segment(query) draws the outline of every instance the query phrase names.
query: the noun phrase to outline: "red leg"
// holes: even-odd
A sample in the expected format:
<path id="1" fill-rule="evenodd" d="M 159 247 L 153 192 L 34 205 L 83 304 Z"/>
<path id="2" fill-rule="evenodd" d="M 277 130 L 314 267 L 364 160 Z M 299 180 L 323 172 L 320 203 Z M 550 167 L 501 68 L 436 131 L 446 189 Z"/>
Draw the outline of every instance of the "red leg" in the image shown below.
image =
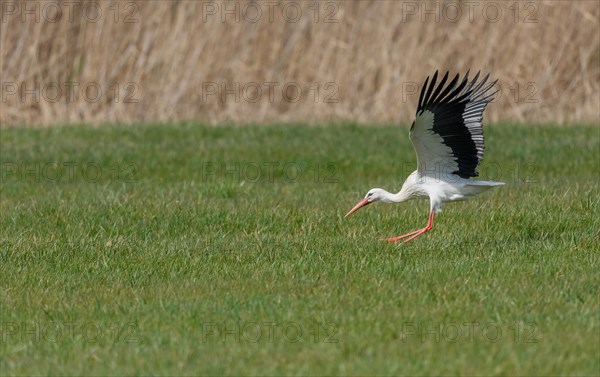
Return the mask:
<path id="1" fill-rule="evenodd" d="M 404 238 L 409 237 L 411 237 L 404 241 L 404 243 L 408 242 L 432 229 L 434 216 L 434 212 L 432 211 L 431 211 L 429 216 L 427 225 L 423 228 L 400 236 L 386 239 L 389 242 L 396 242 Z"/>

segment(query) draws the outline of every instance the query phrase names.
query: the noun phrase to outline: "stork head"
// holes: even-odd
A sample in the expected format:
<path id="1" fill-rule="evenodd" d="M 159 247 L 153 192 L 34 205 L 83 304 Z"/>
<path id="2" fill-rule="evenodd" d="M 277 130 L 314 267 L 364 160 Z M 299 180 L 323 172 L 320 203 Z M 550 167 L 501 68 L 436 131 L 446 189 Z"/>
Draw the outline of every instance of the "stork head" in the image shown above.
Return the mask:
<path id="1" fill-rule="evenodd" d="M 378 188 L 374 188 L 369 190 L 365 197 L 352 208 L 344 217 L 347 217 L 359 209 L 367 205 L 381 200 L 385 198 L 386 191 L 382 189 Z"/>

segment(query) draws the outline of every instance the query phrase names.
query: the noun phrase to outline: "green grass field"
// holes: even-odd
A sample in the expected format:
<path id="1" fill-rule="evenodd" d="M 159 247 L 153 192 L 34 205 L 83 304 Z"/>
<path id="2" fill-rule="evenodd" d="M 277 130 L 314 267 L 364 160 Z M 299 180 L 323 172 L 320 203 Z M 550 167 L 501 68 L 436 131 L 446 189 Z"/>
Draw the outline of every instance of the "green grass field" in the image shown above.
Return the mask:
<path id="1" fill-rule="evenodd" d="M 335 375 L 598 375 L 600 369 L 599 182 L 600 143 L 598 126 L 553 126 L 501 124 L 486 125 L 486 154 L 480 178 L 508 183 L 468 202 L 447 204 L 430 232 L 407 244 L 388 244 L 377 239 L 394 236 L 425 226 L 429 205 L 425 201 L 367 207 L 346 220 L 342 217 L 372 186 L 396 191 L 414 167 L 415 157 L 405 127 L 322 126 L 286 125 L 208 128 L 197 124 L 166 125 L 5 129 L 1 131 L 2 182 L 1 187 L 1 375 L 64 374 Z"/>

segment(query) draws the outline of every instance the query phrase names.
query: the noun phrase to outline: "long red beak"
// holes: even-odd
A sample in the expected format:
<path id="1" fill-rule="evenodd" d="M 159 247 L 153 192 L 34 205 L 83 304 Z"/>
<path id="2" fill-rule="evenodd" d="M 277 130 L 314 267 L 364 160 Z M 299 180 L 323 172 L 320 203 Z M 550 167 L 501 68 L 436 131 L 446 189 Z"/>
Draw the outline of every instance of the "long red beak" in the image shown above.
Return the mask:
<path id="1" fill-rule="evenodd" d="M 362 200 L 351 209 L 345 216 L 346 217 L 347 217 L 362 207 L 367 205 L 371 203 L 366 198 Z"/>

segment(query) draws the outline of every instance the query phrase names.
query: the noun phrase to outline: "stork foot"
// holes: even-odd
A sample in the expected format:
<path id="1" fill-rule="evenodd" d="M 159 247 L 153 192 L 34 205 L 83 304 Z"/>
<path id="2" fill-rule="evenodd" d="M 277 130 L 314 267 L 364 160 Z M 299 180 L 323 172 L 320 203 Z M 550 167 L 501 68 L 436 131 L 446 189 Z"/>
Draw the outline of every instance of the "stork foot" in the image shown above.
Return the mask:
<path id="1" fill-rule="evenodd" d="M 408 238 L 403 242 L 406 243 L 427 232 L 431 230 L 433 226 L 434 212 L 432 211 L 429 216 L 427 225 L 423 228 L 403 235 L 397 237 L 389 238 L 382 238 L 382 240 L 384 240 L 388 242 L 396 242 L 405 238 Z"/>
<path id="2" fill-rule="evenodd" d="M 380 239 L 389 242 L 396 242 L 403 239 L 404 238 L 412 236 L 422 231 L 424 229 L 420 229 L 400 236 L 389 238 L 382 238 Z"/>
<path id="3" fill-rule="evenodd" d="M 409 238 L 404 241 L 404 243 L 406 243 L 427 232 L 433 228 L 428 226 L 418 231 L 413 235 Z"/>

